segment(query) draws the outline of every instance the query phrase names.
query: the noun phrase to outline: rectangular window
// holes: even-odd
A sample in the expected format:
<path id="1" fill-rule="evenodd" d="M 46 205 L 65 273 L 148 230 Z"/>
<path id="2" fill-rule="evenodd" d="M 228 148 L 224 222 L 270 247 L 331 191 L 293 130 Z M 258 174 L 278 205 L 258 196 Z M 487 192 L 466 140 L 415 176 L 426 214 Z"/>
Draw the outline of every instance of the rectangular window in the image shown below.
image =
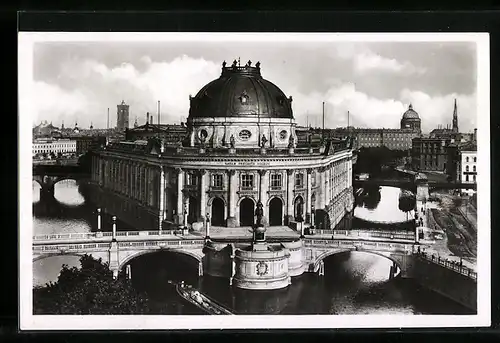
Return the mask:
<path id="1" fill-rule="evenodd" d="M 214 189 L 222 189 L 223 187 L 223 179 L 222 174 L 214 174 L 212 177 L 212 185 Z"/>
<path id="2" fill-rule="evenodd" d="M 254 175 L 252 174 L 243 174 L 241 177 L 241 185 L 242 189 L 253 189 L 254 185 Z"/>
<path id="3" fill-rule="evenodd" d="M 312 187 L 315 187 L 316 185 L 316 173 L 313 171 L 311 174 L 311 181 Z"/>
<path id="4" fill-rule="evenodd" d="M 271 189 L 281 189 L 282 187 L 282 175 L 277 173 L 275 174 L 271 174 Z"/>
<path id="5" fill-rule="evenodd" d="M 295 186 L 298 187 L 303 187 L 303 174 L 299 173 L 295 175 Z"/>
<path id="6" fill-rule="evenodd" d="M 198 183 L 198 176 L 196 174 L 192 173 L 188 173 L 187 176 L 187 182 L 188 186 L 196 186 Z"/>
<path id="7" fill-rule="evenodd" d="M 465 175 L 466 179 L 466 182 L 469 182 L 469 175 L 467 174 Z"/>

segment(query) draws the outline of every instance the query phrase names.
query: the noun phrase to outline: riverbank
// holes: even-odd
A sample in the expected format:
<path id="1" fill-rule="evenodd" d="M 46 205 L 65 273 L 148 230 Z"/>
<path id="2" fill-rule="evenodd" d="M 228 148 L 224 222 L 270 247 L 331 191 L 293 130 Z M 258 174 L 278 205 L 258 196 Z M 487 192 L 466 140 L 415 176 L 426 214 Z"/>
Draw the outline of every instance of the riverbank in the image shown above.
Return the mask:
<path id="1" fill-rule="evenodd" d="M 436 233 L 443 232 L 442 239 L 438 239 L 429 247 L 428 251 L 447 259 L 458 261 L 462 259 L 466 265 L 475 270 L 477 261 L 477 213 L 470 204 L 462 204 L 462 199 L 458 196 L 442 192 L 434 194 L 438 202 L 428 202 L 426 205 L 429 218 L 434 223 L 427 223 L 426 229 L 435 236 Z M 467 215 L 463 214 L 467 211 Z"/>

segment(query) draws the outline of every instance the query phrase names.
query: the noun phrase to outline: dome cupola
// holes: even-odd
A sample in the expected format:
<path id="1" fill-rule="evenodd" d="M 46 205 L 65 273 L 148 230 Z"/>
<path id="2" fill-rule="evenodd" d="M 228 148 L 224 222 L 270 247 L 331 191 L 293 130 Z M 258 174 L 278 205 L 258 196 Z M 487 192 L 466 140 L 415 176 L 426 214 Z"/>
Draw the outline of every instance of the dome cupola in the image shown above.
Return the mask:
<path id="1" fill-rule="evenodd" d="M 194 97 L 190 97 L 190 105 L 189 118 L 240 117 L 283 118 L 293 119 L 293 115 L 291 106 L 292 98 L 285 95 L 283 91 L 271 82 L 263 78 L 261 74 L 260 61 L 252 66 L 252 61 L 248 61 L 244 66 L 240 65 L 239 61 L 235 60 L 230 66 L 227 66 L 225 61 L 223 62 L 221 76 L 217 79 L 209 83 L 200 90 Z"/>

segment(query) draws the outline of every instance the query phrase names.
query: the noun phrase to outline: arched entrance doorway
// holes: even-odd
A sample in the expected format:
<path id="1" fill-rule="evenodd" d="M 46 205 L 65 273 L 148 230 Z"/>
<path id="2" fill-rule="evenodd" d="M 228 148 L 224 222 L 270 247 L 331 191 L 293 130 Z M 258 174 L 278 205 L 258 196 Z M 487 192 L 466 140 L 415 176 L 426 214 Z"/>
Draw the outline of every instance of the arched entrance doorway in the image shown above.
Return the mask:
<path id="1" fill-rule="evenodd" d="M 254 224 L 254 202 L 249 198 L 244 198 L 240 203 L 240 226 L 253 226 Z"/>
<path id="2" fill-rule="evenodd" d="M 222 199 L 217 197 L 213 199 L 211 206 L 211 224 L 214 226 L 223 226 L 224 224 L 224 203 Z"/>
<path id="3" fill-rule="evenodd" d="M 269 206 L 269 225 L 272 226 L 279 226 L 283 225 L 282 219 L 283 217 L 283 204 L 281 199 L 277 197 L 275 197 L 270 201 Z"/>
<path id="4" fill-rule="evenodd" d="M 197 221 L 198 217 L 199 210 L 198 209 L 198 200 L 195 198 L 191 196 L 190 195 L 189 199 L 188 219 L 187 219 L 189 224 L 193 224 L 192 223 Z"/>
<path id="5" fill-rule="evenodd" d="M 294 203 L 294 213 L 295 221 L 299 221 L 300 222 L 304 221 L 304 201 L 302 197 L 301 196 L 297 196 Z"/>

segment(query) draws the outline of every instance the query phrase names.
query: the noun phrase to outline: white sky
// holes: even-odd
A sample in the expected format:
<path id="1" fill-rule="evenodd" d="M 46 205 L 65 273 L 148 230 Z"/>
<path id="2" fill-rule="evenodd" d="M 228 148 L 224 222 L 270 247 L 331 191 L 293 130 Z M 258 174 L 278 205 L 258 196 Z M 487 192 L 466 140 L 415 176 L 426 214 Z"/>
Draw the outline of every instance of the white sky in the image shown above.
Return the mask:
<path id="1" fill-rule="evenodd" d="M 219 76 L 223 59 L 229 63 L 240 56 L 242 64 L 250 59 L 254 63 L 260 60 L 263 77 L 279 86 L 287 96 L 293 96 L 293 112 L 299 124 L 305 124 L 307 119 L 314 125 L 321 126 L 322 101 L 326 102 L 326 127 L 346 126 L 348 109 L 351 114 L 349 124 L 360 127 L 378 127 L 397 128 L 402 114 L 411 102 L 421 118 L 424 133 L 440 125 L 451 124 L 454 98 L 458 101 L 459 125 L 461 132 L 471 132 L 477 124 L 476 97 L 476 44 L 466 42 L 303 42 L 216 42 L 145 42 L 37 42 L 34 47 L 35 106 L 38 110 L 33 125 L 45 119 L 59 127 L 64 119 L 65 126 L 73 126 L 77 120 L 79 127 L 88 127 L 92 121 L 95 128 L 106 128 L 106 113 L 109 106 L 111 124 L 116 126 L 116 105 L 123 100 L 130 105 L 130 125 L 138 118 L 138 124 L 144 124 L 146 111 L 152 112 L 156 121 L 157 100 L 161 101 L 162 122 L 178 122 L 187 118 L 189 107 L 188 94 L 195 95 L 202 86 Z"/>

